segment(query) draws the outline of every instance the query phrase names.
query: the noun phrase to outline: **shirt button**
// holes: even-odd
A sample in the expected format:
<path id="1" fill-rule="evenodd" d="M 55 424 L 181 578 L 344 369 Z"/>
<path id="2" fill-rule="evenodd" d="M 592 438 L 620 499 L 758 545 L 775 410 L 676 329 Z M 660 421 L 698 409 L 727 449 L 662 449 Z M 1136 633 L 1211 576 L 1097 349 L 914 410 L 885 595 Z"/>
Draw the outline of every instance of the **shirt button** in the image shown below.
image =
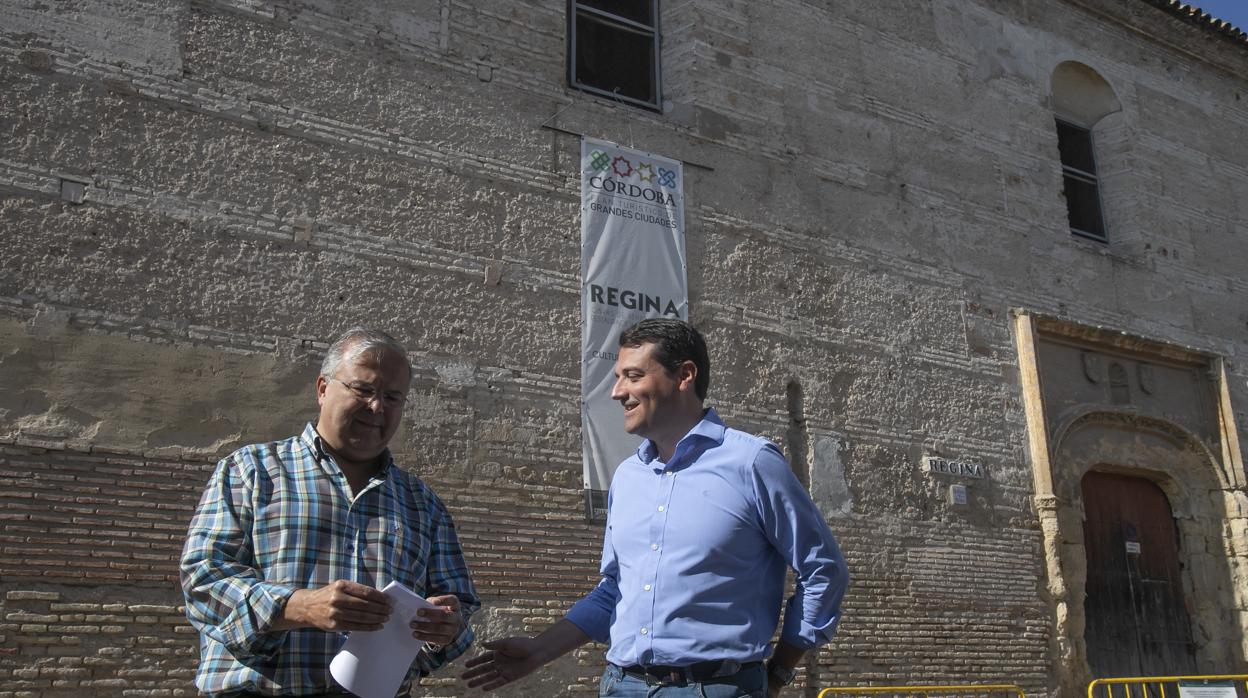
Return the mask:
<path id="1" fill-rule="evenodd" d="M 644 590 L 646 591 L 650 591 L 652 587 L 652 585 L 650 584 L 645 584 L 644 586 Z"/>
<path id="2" fill-rule="evenodd" d="M 665 511 L 665 507 L 663 505 L 659 505 L 658 507 L 658 511 L 660 512 L 664 512 Z"/>
<path id="3" fill-rule="evenodd" d="M 648 634 L 648 630 L 645 626 L 640 629 L 640 634 L 644 635 Z"/>
<path id="4" fill-rule="evenodd" d="M 668 471 L 664 473 L 666 477 L 670 477 L 674 475 L 674 472 L 672 471 Z"/>
<path id="5" fill-rule="evenodd" d="M 650 546 L 652 550 L 657 551 L 659 546 L 656 544 L 651 544 L 651 546 Z"/>

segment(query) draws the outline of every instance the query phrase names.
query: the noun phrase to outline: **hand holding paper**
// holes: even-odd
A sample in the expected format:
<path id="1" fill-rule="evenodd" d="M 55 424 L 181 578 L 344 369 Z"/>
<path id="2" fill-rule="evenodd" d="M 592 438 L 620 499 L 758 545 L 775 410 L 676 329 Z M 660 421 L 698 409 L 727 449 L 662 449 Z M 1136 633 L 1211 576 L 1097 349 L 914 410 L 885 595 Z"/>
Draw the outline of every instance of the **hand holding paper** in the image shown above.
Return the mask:
<path id="1" fill-rule="evenodd" d="M 331 674 L 343 687 L 361 698 L 394 698 L 418 653 L 427 641 L 422 636 L 444 637 L 447 612 L 440 606 L 435 606 L 397 582 L 392 582 L 380 591 L 393 601 L 393 609 L 385 625 L 379 630 L 371 632 L 353 632 L 330 664 Z M 432 632 L 414 629 L 432 622 L 439 626 Z M 427 611 L 430 621 L 422 620 L 418 613 Z"/>
<path id="2" fill-rule="evenodd" d="M 328 631 L 371 631 L 380 630 L 390 614 L 392 601 L 380 591 L 372 587 L 341 579 L 319 588 L 296 590 L 285 606 L 282 619 L 277 624 L 278 629 L 305 627 L 314 627 Z"/>
<path id="3" fill-rule="evenodd" d="M 450 643 L 457 637 L 462 629 L 463 619 L 459 612 L 459 600 L 455 595 L 434 596 L 427 599 L 431 606 L 417 610 L 417 617 L 409 623 L 414 637 L 440 647 Z"/>

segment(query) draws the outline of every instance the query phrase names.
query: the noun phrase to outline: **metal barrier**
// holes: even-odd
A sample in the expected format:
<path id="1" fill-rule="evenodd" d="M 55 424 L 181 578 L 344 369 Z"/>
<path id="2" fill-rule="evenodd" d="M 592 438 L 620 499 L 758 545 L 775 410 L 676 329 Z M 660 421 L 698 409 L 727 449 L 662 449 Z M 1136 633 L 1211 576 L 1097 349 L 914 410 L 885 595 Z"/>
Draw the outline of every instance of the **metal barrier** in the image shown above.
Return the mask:
<path id="1" fill-rule="evenodd" d="M 1237 697 L 1248 698 L 1248 674 L 1233 675 L 1163 676 L 1110 678 L 1097 679 L 1088 684 L 1087 698 L 1098 698 L 1097 689 L 1104 689 L 1099 695 L 1103 698 L 1180 698 L 1180 682 L 1188 683 L 1195 688 L 1202 688 L 1206 691 L 1204 695 L 1213 696 L 1208 691 L 1210 682 L 1231 683 Z M 1235 686 L 1236 681 L 1242 682 L 1242 686 Z M 1167 693 L 1167 685 L 1172 689 Z M 1121 689 L 1115 692 L 1115 687 Z"/>
<path id="2" fill-rule="evenodd" d="M 902 686 L 844 687 L 825 688 L 818 694 L 818 698 L 827 698 L 838 695 L 862 695 L 873 696 L 884 695 L 937 697 L 946 698 L 989 696 L 1000 694 L 1022 698 L 1026 698 L 1025 694 L 1019 686 L 1012 684 L 982 684 L 980 685 L 948 685 Z"/>

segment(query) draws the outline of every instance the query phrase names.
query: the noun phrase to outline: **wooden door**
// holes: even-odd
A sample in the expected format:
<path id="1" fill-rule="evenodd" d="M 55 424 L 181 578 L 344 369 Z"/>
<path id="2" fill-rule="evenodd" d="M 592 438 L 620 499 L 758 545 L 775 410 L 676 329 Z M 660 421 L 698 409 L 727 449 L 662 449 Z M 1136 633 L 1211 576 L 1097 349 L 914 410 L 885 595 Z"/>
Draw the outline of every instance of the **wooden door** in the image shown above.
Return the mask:
<path id="1" fill-rule="evenodd" d="M 1183 601 L 1176 525 L 1166 496 L 1156 484 L 1143 478 L 1091 471 L 1082 478 L 1082 490 L 1085 513 L 1084 536 L 1087 555 L 1087 576 L 1085 605 L 1087 654 L 1094 678 L 1130 676 L 1186 675 L 1195 674 L 1194 648 L 1188 611 Z"/>

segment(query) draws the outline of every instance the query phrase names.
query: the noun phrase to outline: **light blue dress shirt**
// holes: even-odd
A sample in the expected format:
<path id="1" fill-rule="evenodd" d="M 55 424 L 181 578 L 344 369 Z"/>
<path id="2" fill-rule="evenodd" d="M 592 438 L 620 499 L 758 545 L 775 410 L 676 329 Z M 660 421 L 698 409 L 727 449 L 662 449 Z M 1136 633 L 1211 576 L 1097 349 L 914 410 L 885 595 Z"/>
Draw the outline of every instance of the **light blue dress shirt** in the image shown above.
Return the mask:
<path id="1" fill-rule="evenodd" d="M 849 576 L 841 551 L 818 509 L 795 477 L 777 447 L 769 441 L 726 427 L 712 408 L 679 443 L 669 463 L 658 460 L 656 446 L 648 440 L 616 470 L 610 490 L 600 583 L 568 612 L 567 619 L 596 641 L 611 643 L 606 658 L 615 665 L 687 665 L 702 661 L 726 659 L 747 662 L 765 659 L 775 630 L 788 566 L 797 571 L 797 590 L 785 607 L 781 640 L 807 650 L 833 638 Z"/>

